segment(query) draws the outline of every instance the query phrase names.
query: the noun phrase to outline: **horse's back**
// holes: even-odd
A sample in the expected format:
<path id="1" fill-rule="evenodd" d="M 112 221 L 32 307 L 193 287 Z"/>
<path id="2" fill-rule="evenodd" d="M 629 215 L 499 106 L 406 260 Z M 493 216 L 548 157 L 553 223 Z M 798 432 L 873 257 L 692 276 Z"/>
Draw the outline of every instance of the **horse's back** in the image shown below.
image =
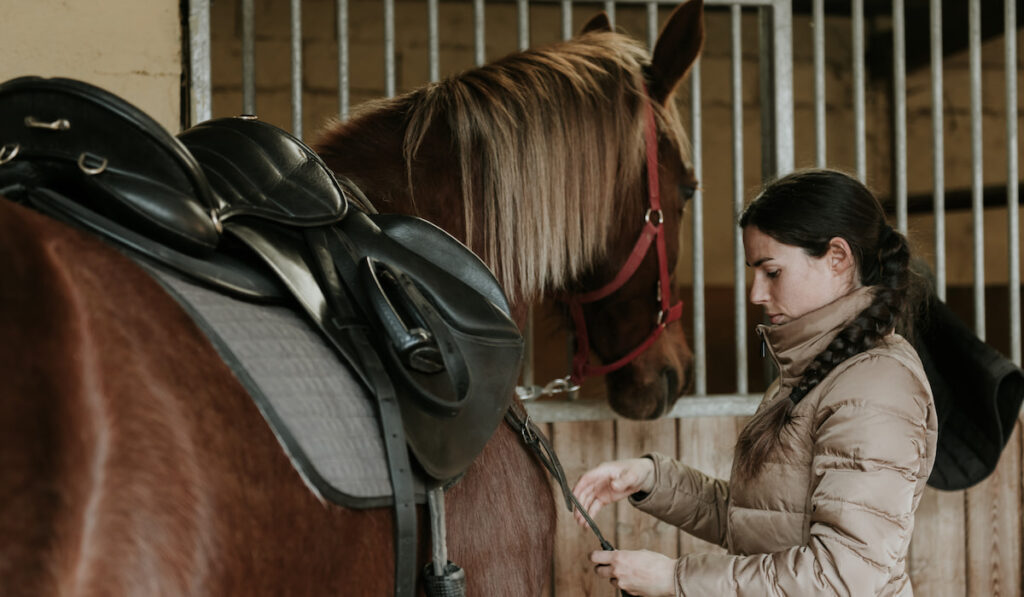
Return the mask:
<path id="1" fill-rule="evenodd" d="M 0 338 L 0 477 L 0 593 L 5 595 L 230 594 L 387 594 L 392 583 L 392 514 L 386 509 L 355 511 L 317 501 L 300 480 L 248 395 L 194 323 L 148 274 L 102 242 L 7 201 L 0 201 Z M 449 496 L 449 541 L 452 559 L 468 570 L 469 594 L 524 594 L 540 589 L 549 562 L 553 515 L 551 497 L 539 468 L 504 427 Z"/>

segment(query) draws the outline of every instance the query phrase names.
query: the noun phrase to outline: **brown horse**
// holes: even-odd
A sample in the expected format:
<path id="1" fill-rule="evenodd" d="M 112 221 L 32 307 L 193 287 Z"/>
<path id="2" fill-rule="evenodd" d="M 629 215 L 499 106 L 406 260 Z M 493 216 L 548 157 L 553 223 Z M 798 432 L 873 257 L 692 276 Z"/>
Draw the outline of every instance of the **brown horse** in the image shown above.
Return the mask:
<path id="1" fill-rule="evenodd" d="M 356 511 L 320 502 L 306 489 L 246 392 L 191 319 L 145 272 L 97 239 L 6 201 L 0 201 L 0 380 L 0 595 L 385 595 L 393 584 L 392 522 L 390 509 Z M 683 161 L 685 142 L 670 97 L 699 51 L 703 36 L 701 6 L 692 1 L 672 14 L 651 61 L 637 44 L 607 30 L 607 20 L 595 19 L 577 40 L 521 54 L 398 99 L 386 101 L 329 134 L 319 146 L 334 168 L 357 181 L 382 210 L 418 213 L 467 240 L 500 274 L 522 315 L 527 298 L 595 288 L 614 276 L 629 252 L 645 211 L 643 115 L 648 96 L 657 116 L 660 189 L 668 238 L 676 238 L 683 201 L 677 188 L 695 185 Z M 550 569 L 555 506 L 543 471 L 504 425 L 447 497 L 449 557 L 467 570 L 469 595 L 526 595 L 540 593 Z M 653 324 L 657 258 L 649 255 L 624 289 L 587 307 L 595 352 L 612 360 L 646 335 Z M 613 404 L 657 410 L 685 384 L 689 355 L 677 322 L 629 367 L 612 378 Z M 677 247 L 671 242 L 667 257 L 671 268 Z M 421 557 L 429 544 L 421 527 Z"/>

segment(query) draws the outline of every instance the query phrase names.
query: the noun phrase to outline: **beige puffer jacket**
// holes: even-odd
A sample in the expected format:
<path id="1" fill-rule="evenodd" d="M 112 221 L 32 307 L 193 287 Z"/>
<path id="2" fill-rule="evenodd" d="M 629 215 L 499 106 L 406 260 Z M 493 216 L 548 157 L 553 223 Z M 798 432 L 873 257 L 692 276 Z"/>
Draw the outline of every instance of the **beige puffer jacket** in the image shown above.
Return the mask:
<path id="1" fill-rule="evenodd" d="M 729 554 L 686 554 L 677 561 L 677 596 L 913 595 L 906 560 L 917 508 L 934 460 L 937 423 L 930 387 L 916 352 L 904 338 L 892 333 L 881 345 L 842 362 L 793 409 L 794 420 L 783 430 L 787 450 L 776 452 L 754 480 L 720 481 L 661 455 L 649 455 L 655 462 L 655 489 L 641 500 L 630 499 L 635 506 L 698 537 L 725 547 Z M 829 305 L 784 325 L 758 328 L 781 374 L 766 393 L 757 413 L 776 400 L 785 400 L 808 364 L 872 300 L 873 289 L 863 287 Z"/>

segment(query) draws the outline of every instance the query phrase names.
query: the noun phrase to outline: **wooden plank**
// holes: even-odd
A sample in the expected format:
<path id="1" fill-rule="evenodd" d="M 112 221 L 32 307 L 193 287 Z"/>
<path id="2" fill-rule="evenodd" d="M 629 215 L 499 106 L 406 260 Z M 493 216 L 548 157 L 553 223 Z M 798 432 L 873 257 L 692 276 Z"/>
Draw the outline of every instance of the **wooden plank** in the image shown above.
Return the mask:
<path id="1" fill-rule="evenodd" d="M 744 419 L 733 417 L 708 417 L 706 418 L 682 419 L 678 421 L 679 435 L 679 448 L 678 457 L 682 462 L 712 476 L 724 479 L 729 478 L 738 431 Z M 680 532 L 679 545 L 679 555 L 685 555 L 695 553 L 724 553 L 725 549 Z"/>
<path id="2" fill-rule="evenodd" d="M 966 594 L 965 510 L 965 496 L 963 491 L 947 492 L 927 487 L 915 515 L 915 528 L 909 555 L 909 572 L 915 594 L 939 597 L 959 597 Z"/>
<path id="3" fill-rule="evenodd" d="M 594 574 L 588 554 L 601 548 L 596 538 L 591 532 L 580 527 L 565 509 L 563 504 L 559 503 L 559 512 L 555 541 L 554 574 L 554 597 L 587 596 L 616 597 L 616 592 L 611 585 Z M 591 468 L 614 457 L 613 421 L 589 422 L 558 423 L 553 425 L 552 438 L 554 448 L 560 459 L 570 485 L 574 485 L 581 475 Z M 611 533 L 615 527 L 615 507 L 604 508 L 595 519 L 603 533 Z"/>
<path id="4" fill-rule="evenodd" d="M 967 596 L 1021 596 L 1022 575 L 1021 570 L 1021 424 L 1018 423 L 1002 455 L 998 466 L 990 477 L 975 487 L 966 490 L 967 516 Z"/>
<path id="5" fill-rule="evenodd" d="M 645 549 L 661 553 L 670 557 L 677 557 L 678 549 L 678 531 L 673 527 L 632 507 L 628 502 L 624 501 L 617 504 L 617 521 L 614 539 L 610 538 L 618 549 Z M 616 424 L 616 459 L 622 459 L 640 456 L 646 453 L 655 452 L 671 455 L 676 454 L 676 421 L 667 419 L 655 421 L 641 421 L 618 420 Z"/>

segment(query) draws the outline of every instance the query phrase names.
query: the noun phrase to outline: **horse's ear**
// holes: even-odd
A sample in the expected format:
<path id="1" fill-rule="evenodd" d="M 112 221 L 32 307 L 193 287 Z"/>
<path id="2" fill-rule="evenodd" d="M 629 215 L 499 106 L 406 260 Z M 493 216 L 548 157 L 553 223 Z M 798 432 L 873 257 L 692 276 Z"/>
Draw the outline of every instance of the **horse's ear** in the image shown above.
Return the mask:
<path id="1" fill-rule="evenodd" d="M 662 104 L 688 72 L 702 50 L 704 37 L 703 0 L 690 0 L 674 10 L 658 37 L 652 57 L 650 91 L 652 99 Z"/>
<path id="2" fill-rule="evenodd" d="M 580 31 L 580 35 L 592 32 L 611 32 L 612 30 L 610 20 L 606 12 L 602 11 L 587 22 Z"/>

